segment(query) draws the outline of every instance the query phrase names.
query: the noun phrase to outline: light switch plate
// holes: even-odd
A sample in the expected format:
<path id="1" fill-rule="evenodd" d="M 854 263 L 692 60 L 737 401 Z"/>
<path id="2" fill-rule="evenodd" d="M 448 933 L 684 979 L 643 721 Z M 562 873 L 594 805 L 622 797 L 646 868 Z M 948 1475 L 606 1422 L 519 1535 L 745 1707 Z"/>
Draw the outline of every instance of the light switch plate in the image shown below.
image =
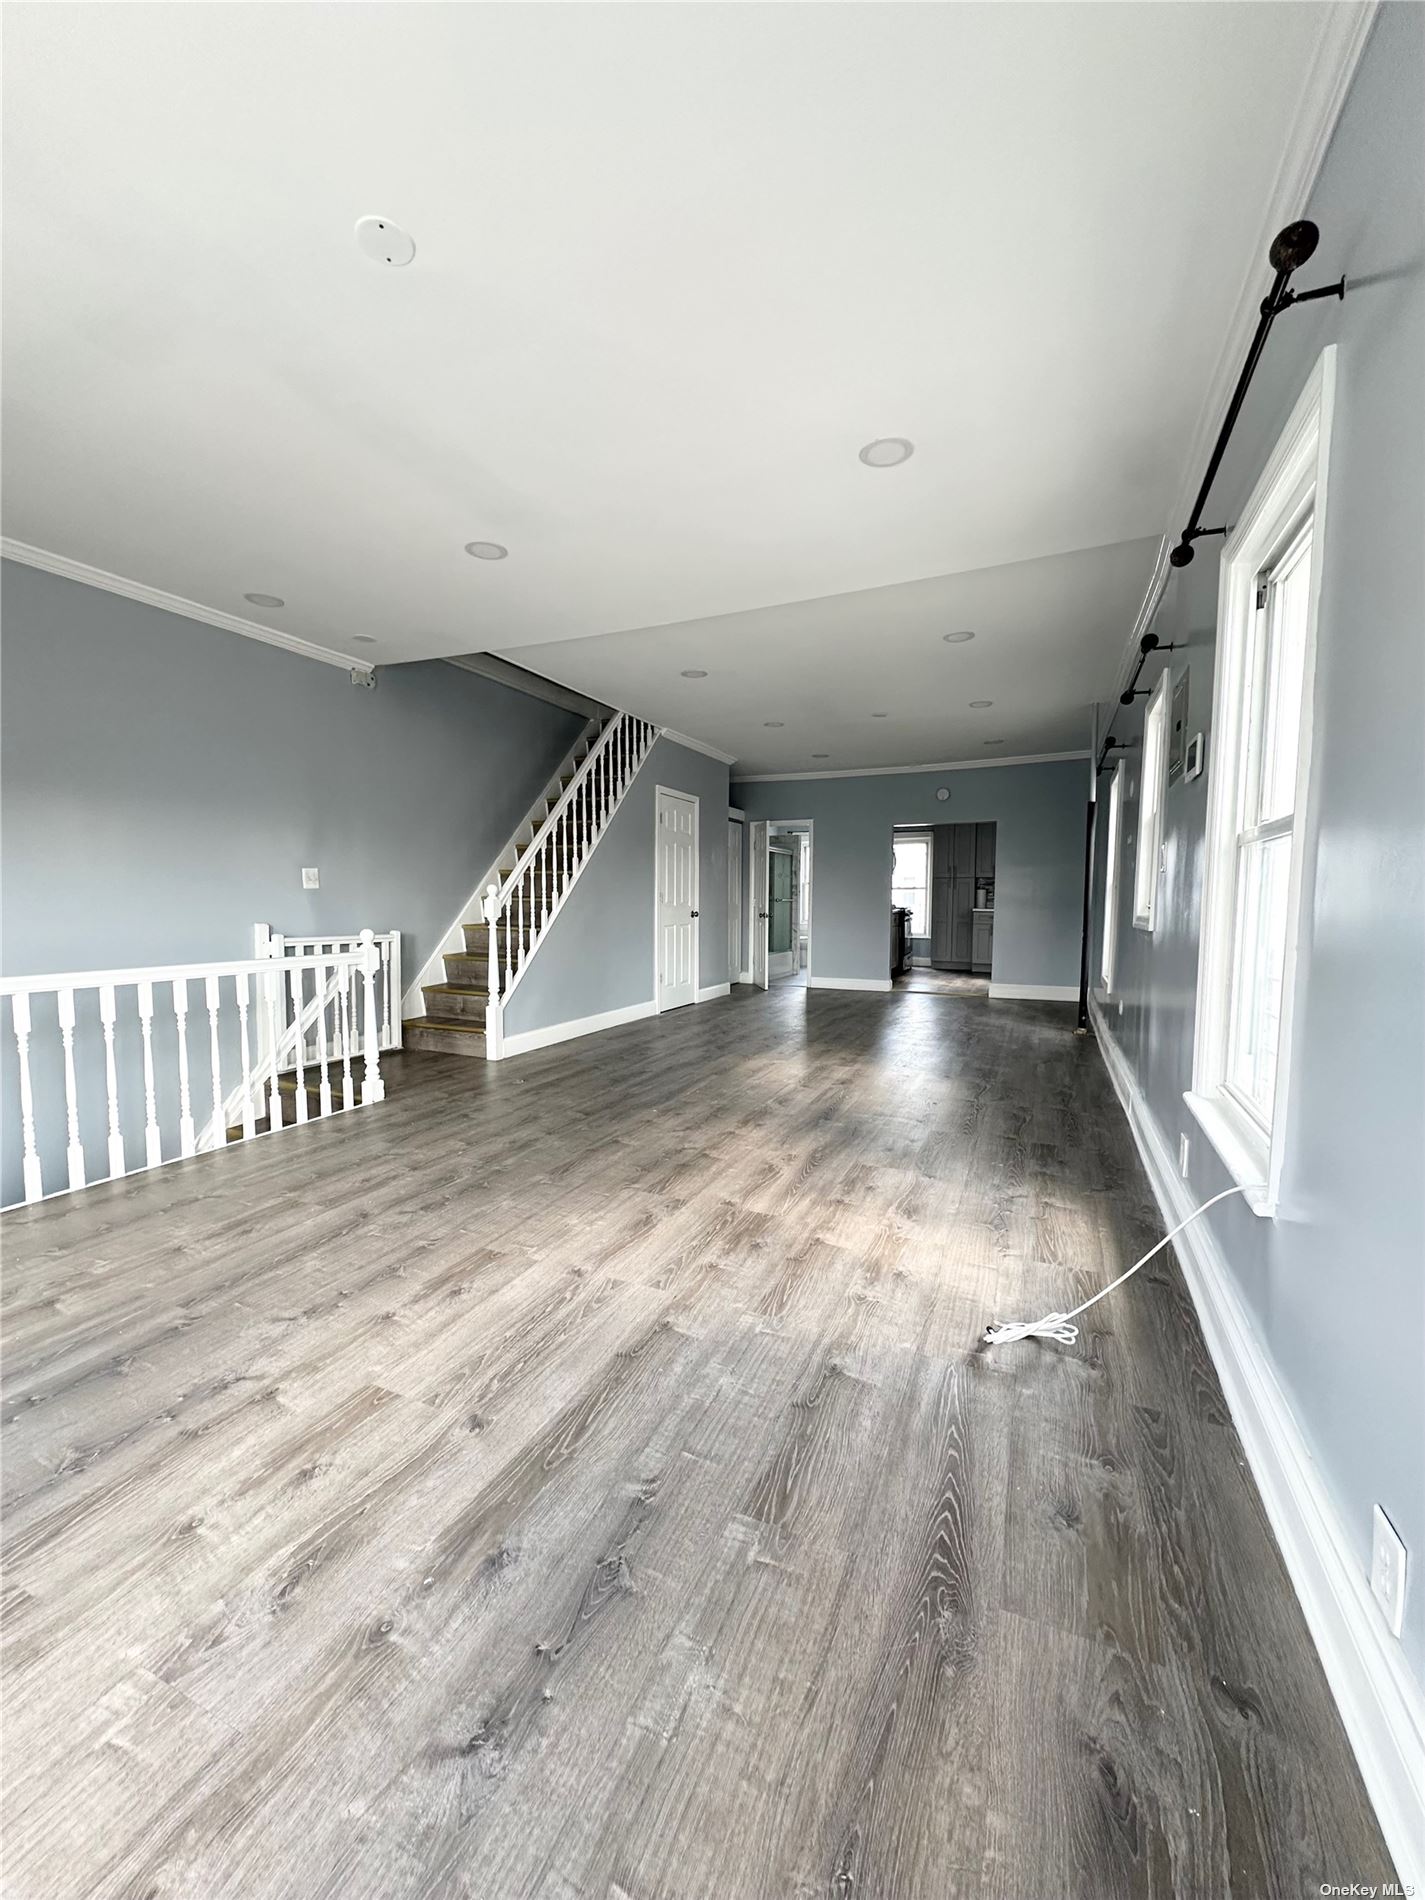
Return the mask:
<path id="1" fill-rule="evenodd" d="M 1393 1634 L 1399 1638 L 1402 1628 L 1407 1568 L 1407 1549 L 1378 1503 L 1373 1510 L 1373 1538 L 1371 1588 Z"/>
<path id="2" fill-rule="evenodd" d="M 319 869 L 315 867 L 302 867 L 302 888 L 308 890 L 315 890 L 319 888 Z"/>

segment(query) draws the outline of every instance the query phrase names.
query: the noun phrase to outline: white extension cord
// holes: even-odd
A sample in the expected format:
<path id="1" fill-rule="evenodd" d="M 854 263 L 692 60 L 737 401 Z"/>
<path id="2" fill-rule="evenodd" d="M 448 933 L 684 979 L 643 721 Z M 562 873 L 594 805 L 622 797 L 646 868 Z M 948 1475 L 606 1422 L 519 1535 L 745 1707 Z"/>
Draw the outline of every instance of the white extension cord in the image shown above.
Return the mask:
<path id="1" fill-rule="evenodd" d="M 1010 1322 L 991 1325 L 983 1335 L 984 1343 L 992 1346 L 1010 1343 L 1027 1338 L 1049 1338 L 1069 1346 L 1077 1340 L 1079 1328 L 1071 1322 L 1122 1284 L 1164 1248 L 1185 1228 L 1211 1207 L 1232 1195 L 1257 1190 L 1243 1186 L 1234 1186 L 1212 1197 L 1197 1208 L 1161 1239 L 1156 1245 L 1109 1285 L 1067 1313 L 1052 1313 L 1035 1322 Z"/>

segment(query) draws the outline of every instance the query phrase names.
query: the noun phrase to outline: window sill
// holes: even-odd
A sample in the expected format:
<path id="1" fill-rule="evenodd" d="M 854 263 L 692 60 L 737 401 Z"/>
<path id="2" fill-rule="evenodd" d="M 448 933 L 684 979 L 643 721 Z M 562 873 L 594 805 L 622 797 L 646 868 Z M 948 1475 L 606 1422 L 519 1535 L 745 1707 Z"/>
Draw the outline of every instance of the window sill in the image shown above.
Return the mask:
<path id="1" fill-rule="evenodd" d="M 1207 1135 L 1224 1166 L 1237 1184 L 1246 1190 L 1242 1198 L 1255 1215 L 1265 1218 L 1274 1218 L 1276 1206 L 1267 1184 L 1270 1179 L 1270 1143 L 1220 1091 L 1209 1094 L 1187 1091 L 1184 1095 L 1185 1103 Z"/>

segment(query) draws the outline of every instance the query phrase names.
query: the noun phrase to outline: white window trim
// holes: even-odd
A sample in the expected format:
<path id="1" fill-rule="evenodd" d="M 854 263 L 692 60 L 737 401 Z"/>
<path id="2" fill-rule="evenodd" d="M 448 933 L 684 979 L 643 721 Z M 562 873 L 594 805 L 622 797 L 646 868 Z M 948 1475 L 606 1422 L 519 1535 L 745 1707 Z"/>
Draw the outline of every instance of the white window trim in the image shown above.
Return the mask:
<path id="1" fill-rule="evenodd" d="M 1335 390 L 1335 346 L 1324 349 L 1221 557 L 1211 760 L 1209 774 L 1193 1080 L 1184 1098 L 1236 1182 L 1255 1191 L 1244 1197 L 1259 1216 L 1275 1216 L 1290 1125 L 1299 943 L 1304 925 L 1303 864 L 1311 760 L 1317 626 L 1325 537 L 1328 465 Z M 1257 576 L 1290 523 L 1310 507 L 1313 515 L 1313 553 L 1308 602 L 1276 1083 L 1270 1136 L 1225 1087 L 1236 852 L 1236 783 L 1247 697 L 1239 686 L 1248 641 Z"/>
<path id="2" fill-rule="evenodd" d="M 1168 697 L 1171 687 L 1171 666 L 1166 666 L 1147 702 L 1140 753 L 1140 774 L 1137 835 L 1134 854 L 1133 926 L 1151 933 L 1155 928 L 1158 889 L 1161 873 L 1166 789 Z M 1155 719 L 1161 718 L 1160 740 L 1152 767 L 1156 782 L 1152 813 L 1147 810 L 1149 782 L 1148 735 Z M 1139 873 L 1145 859 L 1148 866 L 1146 879 Z M 1152 828 L 1145 839 L 1145 822 Z"/>
<path id="3" fill-rule="evenodd" d="M 1121 898 L 1121 868 L 1125 764 L 1120 759 L 1111 776 L 1107 800 L 1104 922 L 1102 939 L 1101 976 L 1103 994 L 1112 994 L 1115 985 L 1118 942 L 1117 913 Z"/>
<path id="4" fill-rule="evenodd" d="M 918 933 L 911 931 L 911 935 L 922 941 L 927 940 L 933 933 L 934 864 L 933 860 L 934 842 L 934 831 L 929 828 L 922 829 L 897 827 L 893 830 L 892 851 L 892 884 L 894 888 L 894 847 L 897 842 L 923 842 L 925 846 L 924 920 L 925 929 Z"/>

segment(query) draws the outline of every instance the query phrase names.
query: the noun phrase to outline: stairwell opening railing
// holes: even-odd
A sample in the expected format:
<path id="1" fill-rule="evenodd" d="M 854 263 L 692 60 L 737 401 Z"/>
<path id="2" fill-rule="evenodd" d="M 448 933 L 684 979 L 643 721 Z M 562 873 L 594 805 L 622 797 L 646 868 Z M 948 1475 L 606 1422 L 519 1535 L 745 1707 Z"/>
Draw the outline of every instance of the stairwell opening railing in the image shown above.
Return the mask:
<path id="1" fill-rule="evenodd" d="M 378 952 L 369 930 L 352 952 L 0 978 L 0 1085 L 6 1110 L 0 1147 L 0 1205 L 27 1203 L 160 1166 L 201 1152 L 198 1116 L 212 1104 L 205 1132 L 214 1147 L 383 1100 L 377 1008 Z M 302 1015 L 310 989 L 333 999 L 313 1020 L 314 1050 L 297 1037 L 292 1124 L 287 1122 L 277 1052 L 291 1009 Z M 236 1078 L 237 1120 L 228 1124 L 225 1078 Z M 359 1084 L 352 1067 L 358 1044 L 363 1051 Z"/>

